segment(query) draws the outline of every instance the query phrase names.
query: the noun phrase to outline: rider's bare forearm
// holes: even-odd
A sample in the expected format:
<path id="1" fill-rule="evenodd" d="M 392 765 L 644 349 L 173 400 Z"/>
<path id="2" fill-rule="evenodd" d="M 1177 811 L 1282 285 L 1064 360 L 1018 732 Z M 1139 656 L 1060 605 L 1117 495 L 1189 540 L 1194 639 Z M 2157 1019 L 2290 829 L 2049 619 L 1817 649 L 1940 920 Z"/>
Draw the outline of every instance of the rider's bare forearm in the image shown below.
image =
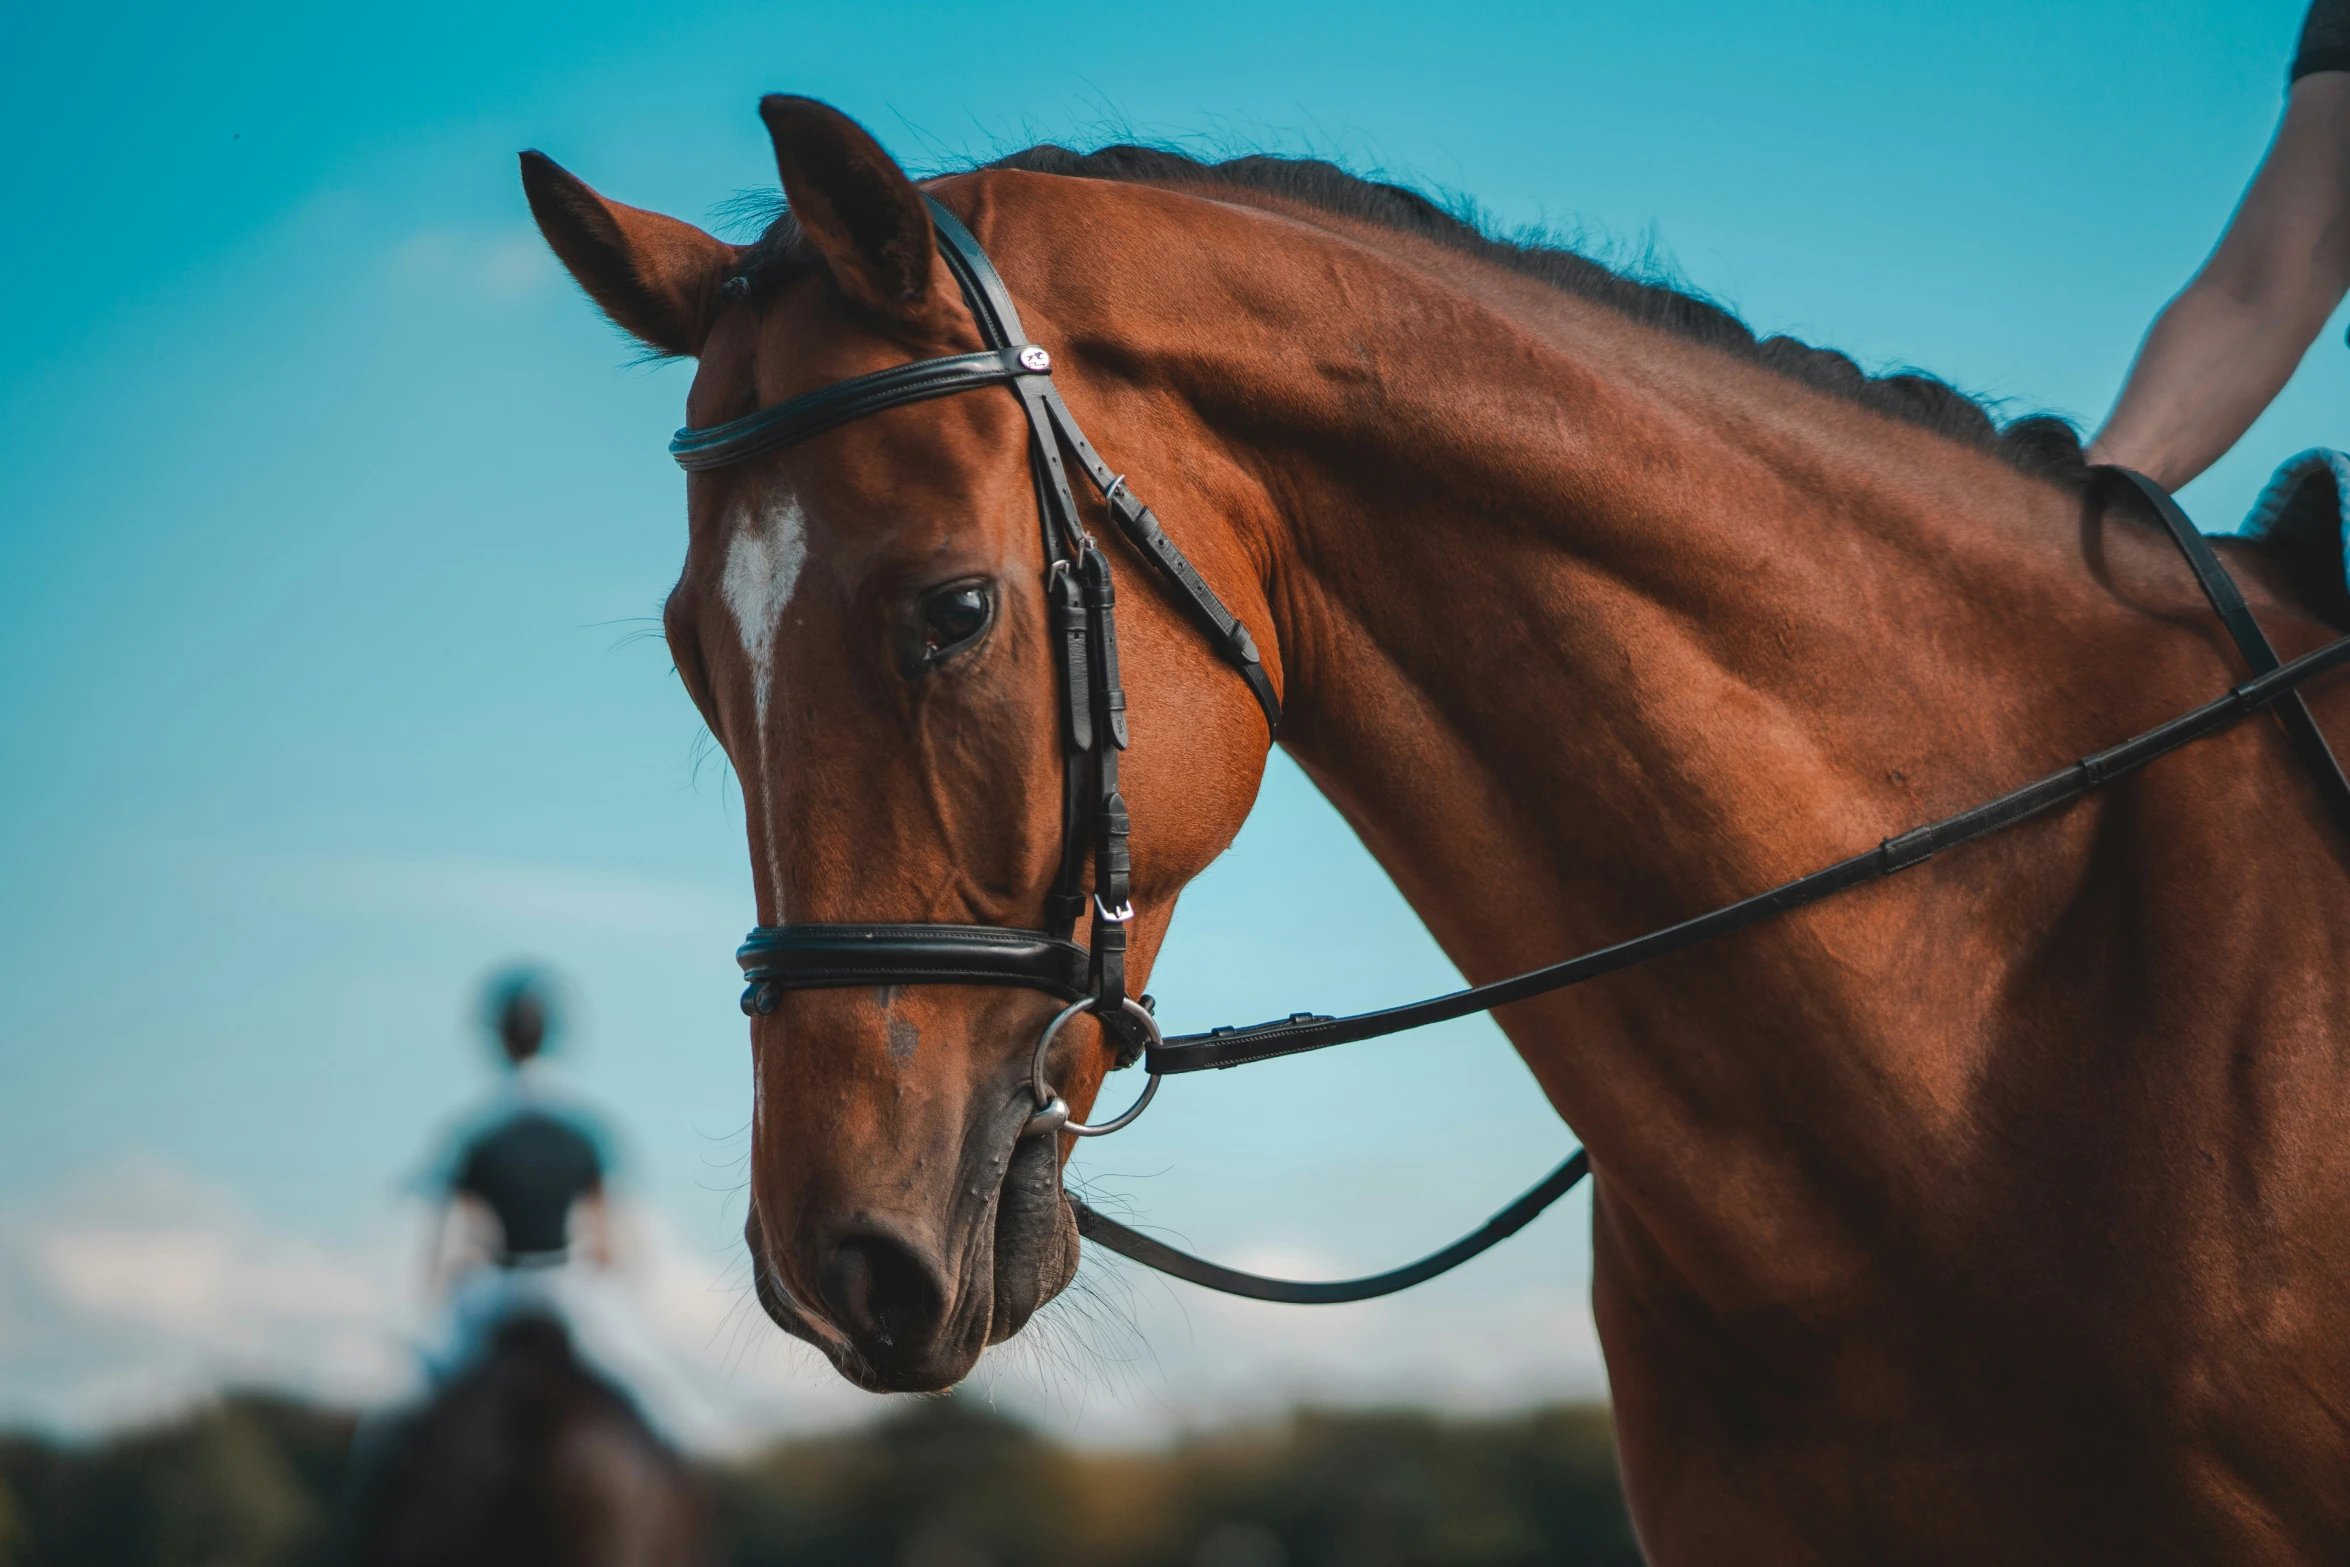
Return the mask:
<path id="1" fill-rule="evenodd" d="M 2092 456 L 2143 470 L 2173 489 L 2196 476 L 2233 445 L 2284 385 L 2350 283 L 2350 73 L 2326 72 L 2296 82 L 2275 142 L 2209 262 L 2149 330 L 2113 412 L 2096 440 Z"/>
<path id="2" fill-rule="evenodd" d="M 2219 290 L 2197 284 L 2180 294 L 2157 320 L 2141 348 L 2124 391 L 2092 451 L 2093 459 L 2138 468 L 2174 490 L 2198 475 L 2231 448 L 2288 381 L 2326 316 L 2299 310 L 2288 314 L 2246 305 Z"/>
<path id="3" fill-rule="evenodd" d="M 437 1300 L 443 1291 L 448 1228 L 454 1211 L 454 1203 L 437 1206 L 429 1219 L 424 1240 L 422 1279 L 425 1298 L 429 1301 Z"/>
<path id="4" fill-rule="evenodd" d="M 617 1226 L 605 1188 L 601 1183 L 580 1198 L 575 1209 L 575 1221 L 582 1233 L 582 1248 L 588 1261 L 596 1267 L 610 1269 L 619 1263 L 622 1249 L 616 1233 Z"/>

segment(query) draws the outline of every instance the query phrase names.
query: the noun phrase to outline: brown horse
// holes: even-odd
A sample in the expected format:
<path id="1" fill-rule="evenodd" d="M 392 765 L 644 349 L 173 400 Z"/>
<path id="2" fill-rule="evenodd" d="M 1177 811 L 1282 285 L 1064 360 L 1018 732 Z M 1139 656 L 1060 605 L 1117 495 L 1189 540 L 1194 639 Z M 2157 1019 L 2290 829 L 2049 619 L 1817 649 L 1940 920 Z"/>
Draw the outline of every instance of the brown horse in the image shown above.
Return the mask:
<path id="1" fill-rule="evenodd" d="M 647 1427 L 630 1400 L 578 1362 L 563 1326 L 548 1318 L 522 1314 L 502 1323 L 480 1363 L 386 1433 L 366 1464 L 346 1519 L 351 1567 L 701 1567 L 709 1561 L 705 1496 L 697 1479 Z"/>
<path id="2" fill-rule="evenodd" d="M 1085 427 L 1262 644 L 1289 713 L 1280 740 L 1338 806 L 1471 981 L 1493 979 L 1730 901 L 2046 772 L 2222 692 L 2242 674 L 2187 571 L 2148 520 L 2085 487 L 2076 443 L 2046 420 L 2008 427 L 1926 378 L 1884 379 L 1565 253 L 1489 243 L 1413 196 L 1308 163 L 1037 150 L 929 186 L 987 245 Z M 1596 1162 L 1594 1294 L 1637 1527 L 1657 1562 L 2338 1562 L 2350 1556 L 2350 924 L 2345 850 L 2276 725 L 2264 719 L 2165 760 L 2117 789 L 1887 881 L 1687 953 L 1506 1011 L 1499 1021 Z M 677 669 L 743 783 L 760 922 L 905 919 L 1036 926 L 1057 853 L 1060 756 L 1036 520 L 1016 399 L 993 390 L 898 408 L 688 484 L 689 548 L 666 618 Z M 757 1089 L 750 1241 L 768 1312 L 870 1388 L 945 1387 L 1070 1280 L 1079 1253 L 1052 1137 L 1020 1141 L 1029 1050 L 1054 1002 L 1031 992 L 930 987 L 796 992 L 752 1027 Z M 705 427 L 864 371 L 980 346 L 912 183 L 853 122 L 806 99 L 763 104 L 791 213 L 749 248 L 605 199 L 536 154 L 523 178 L 546 239 L 607 314 L 659 352 L 699 357 L 688 422 Z M 1256 793 L 1266 737 L 1258 709 L 1121 543 L 1138 976 L 1147 972 L 1185 884 L 1231 842 Z M 2330 635 L 2289 569 L 2254 559 L 2254 605 L 2288 657 Z M 988 616 L 964 649 L 925 607 L 948 584 L 977 584 Z M 1112 1056 L 1092 1037 L 1061 1088 L 1082 1117 Z M 2350 735 L 2340 682 L 2311 689 L 2320 720 Z"/>

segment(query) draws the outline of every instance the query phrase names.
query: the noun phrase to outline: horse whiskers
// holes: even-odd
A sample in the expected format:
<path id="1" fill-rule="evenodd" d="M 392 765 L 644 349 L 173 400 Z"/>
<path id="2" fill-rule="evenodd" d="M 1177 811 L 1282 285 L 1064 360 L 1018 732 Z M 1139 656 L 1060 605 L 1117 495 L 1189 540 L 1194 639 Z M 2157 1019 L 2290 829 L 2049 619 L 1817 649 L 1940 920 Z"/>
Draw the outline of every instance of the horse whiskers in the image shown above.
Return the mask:
<path id="1" fill-rule="evenodd" d="M 746 1254 L 736 1266 L 741 1270 L 739 1280 L 732 1285 L 734 1300 L 711 1335 L 712 1343 L 725 1336 L 726 1347 L 722 1364 L 729 1375 L 740 1370 L 749 1354 L 766 1341 L 762 1327 L 776 1325 L 765 1309 L 752 1276 L 758 1264 Z"/>
<path id="2" fill-rule="evenodd" d="M 1006 1357 L 1000 1345 L 989 1366 L 997 1382 L 1016 1377 L 1057 1404 L 1073 1409 L 1081 1407 L 1089 1390 L 1103 1383 L 1116 1392 L 1145 1391 L 1141 1366 L 1158 1364 L 1132 1317 L 1115 1301 L 1087 1283 L 1074 1285 L 1034 1319 L 1015 1353 Z M 1130 1348 L 1112 1348 L 1109 1335 L 1123 1328 Z"/>
<path id="3" fill-rule="evenodd" d="M 1089 1386 L 1104 1380 L 1140 1392 L 1148 1374 L 1156 1374 L 1159 1363 L 1133 1309 L 1133 1279 L 1122 1269 L 1082 1269 L 1068 1287 L 1038 1310 L 1020 1338 L 994 1347 L 987 1362 L 994 1378 L 1019 1377 L 1058 1402 L 1080 1403 Z"/>

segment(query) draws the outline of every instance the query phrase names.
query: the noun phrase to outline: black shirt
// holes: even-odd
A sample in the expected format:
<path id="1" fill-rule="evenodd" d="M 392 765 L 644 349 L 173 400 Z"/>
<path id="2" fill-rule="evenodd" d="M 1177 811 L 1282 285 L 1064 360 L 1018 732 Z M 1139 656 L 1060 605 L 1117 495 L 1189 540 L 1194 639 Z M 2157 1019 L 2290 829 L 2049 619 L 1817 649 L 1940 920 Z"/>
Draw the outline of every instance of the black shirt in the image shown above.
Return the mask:
<path id="1" fill-rule="evenodd" d="M 537 1107 L 518 1111 L 473 1138 L 462 1150 L 452 1189 L 478 1198 L 496 1214 L 503 1232 L 503 1261 L 532 1257 L 560 1257 L 568 1248 L 568 1215 L 574 1201 L 598 1188 L 604 1173 L 604 1161 L 594 1139 L 568 1119 Z"/>
<path id="2" fill-rule="evenodd" d="M 2313 0 L 2302 30 L 2290 75 L 2291 80 L 2322 71 L 2350 71 L 2350 0 Z"/>

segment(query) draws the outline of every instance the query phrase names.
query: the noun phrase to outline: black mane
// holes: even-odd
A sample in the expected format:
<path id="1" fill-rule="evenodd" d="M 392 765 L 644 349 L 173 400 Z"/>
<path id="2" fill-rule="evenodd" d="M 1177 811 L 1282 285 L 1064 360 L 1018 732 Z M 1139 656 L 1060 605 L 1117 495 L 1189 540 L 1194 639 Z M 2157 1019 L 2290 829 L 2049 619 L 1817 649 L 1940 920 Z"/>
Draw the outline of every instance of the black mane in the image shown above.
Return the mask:
<path id="1" fill-rule="evenodd" d="M 1626 276 L 1560 243 L 1501 241 L 1407 187 L 1357 176 L 1327 161 L 1256 154 L 1210 163 L 1164 148 L 1120 144 L 1085 153 L 1042 143 L 988 163 L 986 168 L 1162 185 L 1228 185 L 1420 237 L 1610 307 L 1634 319 L 1767 367 L 1800 383 L 1999 457 L 2021 472 L 2070 486 L 2085 482 L 2085 463 L 2078 431 L 2060 416 L 2032 415 L 1999 425 L 1985 405 L 1938 378 L 1912 370 L 1871 377 L 1845 354 L 1780 335 L 1759 339 L 1736 316 L 1713 302 L 1673 286 Z M 798 250 L 796 225 L 785 215 L 763 237 L 750 270 L 762 274 Z"/>

